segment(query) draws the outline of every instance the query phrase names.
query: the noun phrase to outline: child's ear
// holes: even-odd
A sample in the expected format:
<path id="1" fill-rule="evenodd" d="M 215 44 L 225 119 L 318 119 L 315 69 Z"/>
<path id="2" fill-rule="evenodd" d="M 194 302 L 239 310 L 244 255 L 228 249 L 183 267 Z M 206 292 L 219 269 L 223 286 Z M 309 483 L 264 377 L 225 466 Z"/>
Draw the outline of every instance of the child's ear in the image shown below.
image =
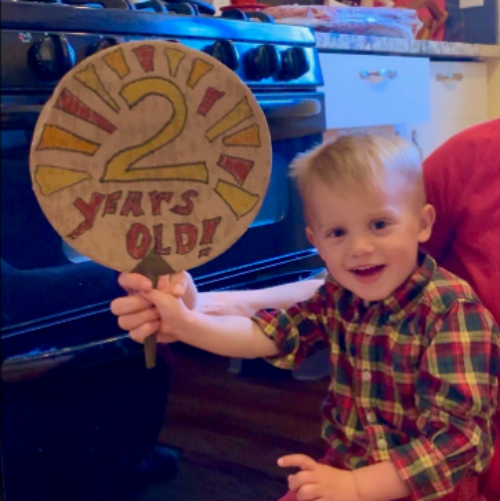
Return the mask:
<path id="1" fill-rule="evenodd" d="M 426 204 L 421 210 L 420 218 L 419 223 L 419 230 L 418 241 L 421 243 L 426 242 L 430 238 L 432 230 L 433 225 L 436 217 L 434 208 L 431 204 Z"/>
<path id="2" fill-rule="evenodd" d="M 317 247 L 316 244 L 314 235 L 312 229 L 308 226 L 306 226 L 306 234 L 309 241 L 314 247 Z"/>

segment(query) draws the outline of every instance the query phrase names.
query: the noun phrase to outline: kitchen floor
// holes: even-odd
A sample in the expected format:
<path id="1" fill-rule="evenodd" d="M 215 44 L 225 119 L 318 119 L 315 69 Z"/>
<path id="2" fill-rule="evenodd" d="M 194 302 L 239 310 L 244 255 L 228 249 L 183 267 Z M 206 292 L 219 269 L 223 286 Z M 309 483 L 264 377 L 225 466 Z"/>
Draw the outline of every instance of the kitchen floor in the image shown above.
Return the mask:
<path id="1" fill-rule="evenodd" d="M 175 361 L 172 367 L 172 383 L 165 424 L 160 434 L 160 442 L 180 450 L 179 470 L 175 477 L 150 484 L 133 494 L 133 501 L 258 501 L 277 500 L 286 490 L 286 472 L 275 465 L 277 458 L 288 453 L 304 453 L 316 458 L 320 458 L 325 448 L 320 437 L 320 413 L 321 403 L 327 391 L 328 379 L 310 382 L 295 381 L 290 372 L 273 368 L 263 360 L 245 361 L 242 374 L 234 375 L 228 372 L 229 360 L 178 344 L 172 347 Z"/>

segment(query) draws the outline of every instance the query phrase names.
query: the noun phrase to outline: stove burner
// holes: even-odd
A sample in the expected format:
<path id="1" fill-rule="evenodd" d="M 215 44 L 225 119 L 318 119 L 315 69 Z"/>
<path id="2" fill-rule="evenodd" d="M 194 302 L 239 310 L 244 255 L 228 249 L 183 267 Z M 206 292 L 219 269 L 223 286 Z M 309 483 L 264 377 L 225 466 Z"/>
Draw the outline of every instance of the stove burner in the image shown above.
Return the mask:
<path id="1" fill-rule="evenodd" d="M 96 9 L 113 9 L 175 14 L 191 16 L 212 16 L 227 19 L 268 23 L 273 23 L 274 21 L 272 17 L 261 11 L 268 6 L 251 0 L 235 2 L 231 5 L 224 6 L 220 8 L 221 16 L 215 16 L 216 10 L 212 5 L 201 0 L 188 0 L 184 1 L 174 0 L 6 0 L 10 3 L 22 4 L 42 4 L 64 6 L 74 6 L 91 8 Z"/>
<path id="2" fill-rule="evenodd" d="M 94 8 L 132 10 L 179 14 L 193 16 L 205 15 L 212 16 L 216 14 L 216 9 L 211 5 L 200 0 L 190 0 L 183 2 L 172 0 L 12 0 L 17 3 L 34 3 L 66 5 Z"/>
<path id="3" fill-rule="evenodd" d="M 222 18 L 249 21 L 255 20 L 256 21 L 268 23 L 274 23 L 274 19 L 269 15 L 263 12 L 260 12 L 256 6 L 261 4 L 251 4 L 251 7 L 257 9 L 255 11 L 251 11 L 243 10 L 239 8 L 231 6 L 225 6 L 220 9 L 222 13 L 221 16 Z"/>
<path id="4" fill-rule="evenodd" d="M 103 8 L 126 9 L 132 9 L 129 3 L 125 0 L 57 0 L 12 0 L 18 3 L 31 3 L 54 4 L 64 5 L 81 6 L 86 6 L 96 8 Z"/>

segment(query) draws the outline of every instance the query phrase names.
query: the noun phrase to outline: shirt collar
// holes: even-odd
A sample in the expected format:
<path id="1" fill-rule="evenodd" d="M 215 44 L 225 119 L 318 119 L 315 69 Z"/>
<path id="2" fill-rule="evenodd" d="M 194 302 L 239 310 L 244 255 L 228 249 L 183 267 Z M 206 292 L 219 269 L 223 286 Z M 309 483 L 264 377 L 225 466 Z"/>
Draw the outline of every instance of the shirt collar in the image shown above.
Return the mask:
<path id="1" fill-rule="evenodd" d="M 418 254 L 418 266 L 411 276 L 406 280 L 388 297 L 381 301 L 371 303 L 368 308 L 375 304 L 382 304 L 384 310 L 388 316 L 390 321 L 395 322 L 399 321 L 413 308 L 414 304 L 418 302 L 422 293 L 429 283 L 437 267 L 435 260 L 427 254 L 420 252 Z M 341 304 L 345 301 L 357 310 L 362 311 L 367 309 L 367 307 L 362 299 L 356 296 L 351 292 L 345 289 L 329 274 L 327 278 L 327 282 L 333 283 L 342 290 Z"/>

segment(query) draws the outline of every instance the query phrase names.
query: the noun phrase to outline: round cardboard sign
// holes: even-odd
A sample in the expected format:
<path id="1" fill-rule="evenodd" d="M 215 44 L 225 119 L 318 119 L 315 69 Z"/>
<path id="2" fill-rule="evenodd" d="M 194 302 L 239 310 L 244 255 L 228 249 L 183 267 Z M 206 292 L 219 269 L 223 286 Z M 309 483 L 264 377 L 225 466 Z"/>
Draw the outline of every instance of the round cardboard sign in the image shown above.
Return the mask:
<path id="1" fill-rule="evenodd" d="M 41 114 L 34 133 L 30 156 L 30 168 L 34 191 L 45 215 L 65 241 L 84 255 L 104 265 L 120 271 L 133 271 L 146 259 L 161 262 L 158 273 L 186 270 L 201 265 L 225 251 L 240 238 L 257 215 L 269 183 L 271 164 L 271 143 L 266 119 L 252 93 L 234 72 L 207 54 L 176 43 L 160 41 L 123 43 L 97 53 L 83 61 L 62 78 Z"/>

